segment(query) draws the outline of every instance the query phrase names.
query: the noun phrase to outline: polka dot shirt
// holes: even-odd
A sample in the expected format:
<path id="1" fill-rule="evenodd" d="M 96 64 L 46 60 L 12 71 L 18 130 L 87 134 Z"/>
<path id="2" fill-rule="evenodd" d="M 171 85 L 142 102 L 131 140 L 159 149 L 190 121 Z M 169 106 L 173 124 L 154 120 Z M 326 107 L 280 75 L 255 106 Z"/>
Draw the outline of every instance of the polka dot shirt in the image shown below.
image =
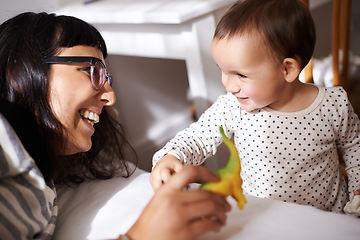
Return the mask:
<path id="1" fill-rule="evenodd" d="M 313 104 L 303 111 L 288 113 L 275 111 L 269 108 L 264 108 L 250 113 L 242 110 L 236 98 L 229 93 L 220 97 L 209 109 L 204 112 L 197 122 L 190 125 L 190 127 L 180 132 L 153 156 L 153 166 L 163 156 L 168 153 L 174 155 L 186 165 L 198 165 L 203 163 L 206 158 L 215 154 L 218 146 L 223 142 L 218 129 L 221 124 L 228 137 L 232 137 L 238 150 L 241 161 L 243 184 L 244 193 L 263 198 L 272 198 L 280 200 L 313 206 L 327 211 L 342 212 L 344 206 L 355 190 L 360 188 L 359 180 L 360 166 L 360 122 L 347 98 L 346 92 L 340 87 L 333 87 L 329 88 L 319 87 L 319 93 Z M 342 155 L 345 162 L 349 180 L 347 184 L 340 170 L 338 152 Z"/>

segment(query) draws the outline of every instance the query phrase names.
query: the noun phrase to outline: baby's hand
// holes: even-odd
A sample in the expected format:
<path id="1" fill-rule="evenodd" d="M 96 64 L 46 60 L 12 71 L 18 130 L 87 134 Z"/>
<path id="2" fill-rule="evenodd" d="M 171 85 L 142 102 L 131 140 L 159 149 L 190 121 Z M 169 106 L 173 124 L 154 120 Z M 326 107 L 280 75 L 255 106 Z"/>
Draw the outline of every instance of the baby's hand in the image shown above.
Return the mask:
<path id="1" fill-rule="evenodd" d="M 352 200 L 347 203 L 344 208 L 344 212 L 349 215 L 351 215 L 355 217 L 360 217 L 360 189 L 359 189 L 354 192 L 354 196 Z"/>
<path id="2" fill-rule="evenodd" d="M 180 171 L 184 167 L 182 163 L 174 156 L 170 154 L 166 155 L 160 159 L 153 169 L 150 175 L 150 182 L 153 189 L 155 191 L 164 183 L 168 181 L 172 174 L 173 174 Z"/>

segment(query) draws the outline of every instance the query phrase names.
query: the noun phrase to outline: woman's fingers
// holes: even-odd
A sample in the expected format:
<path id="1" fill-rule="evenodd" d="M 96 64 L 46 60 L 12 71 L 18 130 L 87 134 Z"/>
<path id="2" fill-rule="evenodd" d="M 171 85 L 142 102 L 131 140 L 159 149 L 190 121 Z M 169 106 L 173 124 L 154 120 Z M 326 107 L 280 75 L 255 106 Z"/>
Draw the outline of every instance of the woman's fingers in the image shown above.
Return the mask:
<path id="1" fill-rule="evenodd" d="M 188 231 L 192 234 L 188 234 L 190 235 L 195 239 L 197 238 L 203 234 L 209 231 L 212 231 L 219 232 L 222 226 L 219 222 L 213 219 L 209 218 L 204 218 L 196 221 L 193 221 L 188 227 L 189 230 Z"/>
<path id="2" fill-rule="evenodd" d="M 220 180 L 219 176 L 208 168 L 201 166 L 186 166 L 188 167 L 184 167 L 181 171 L 174 175 L 168 180 L 168 184 L 170 184 L 171 188 L 179 190 L 183 189 L 191 183 L 206 181 L 208 181 L 215 182 Z"/>
<path id="3" fill-rule="evenodd" d="M 179 196 L 182 197 L 184 206 L 184 213 L 188 218 L 190 222 L 197 219 L 203 219 L 209 217 L 215 219 L 222 225 L 224 225 L 226 221 L 226 212 L 231 211 L 231 205 L 226 201 L 225 197 L 218 194 L 203 190 L 191 190 L 192 191 L 183 192 L 183 194 Z"/>
<path id="4" fill-rule="evenodd" d="M 227 202 L 225 197 L 216 193 L 205 190 L 194 190 L 196 189 L 185 192 L 184 192 L 183 196 L 184 195 L 186 194 L 186 199 L 184 196 L 184 204 L 189 204 L 202 203 L 208 201 L 209 199 L 220 206 L 222 207 L 219 209 L 226 211 L 230 211 L 231 209 L 231 205 Z M 213 206 L 207 206 L 206 208 L 207 210 L 211 210 Z M 200 211 L 196 211 L 194 212 L 198 212 Z M 217 207 L 218 209 L 218 206 L 214 206 Z"/>

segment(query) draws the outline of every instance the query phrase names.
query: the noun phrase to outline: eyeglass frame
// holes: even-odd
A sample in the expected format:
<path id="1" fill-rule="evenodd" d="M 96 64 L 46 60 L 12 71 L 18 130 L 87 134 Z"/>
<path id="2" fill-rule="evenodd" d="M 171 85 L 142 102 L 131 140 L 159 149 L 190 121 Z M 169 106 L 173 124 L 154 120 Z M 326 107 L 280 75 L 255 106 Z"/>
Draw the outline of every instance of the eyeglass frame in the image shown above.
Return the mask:
<path id="1" fill-rule="evenodd" d="M 92 85 L 95 90 L 99 90 L 103 87 L 106 82 L 107 81 L 112 88 L 112 77 L 110 73 L 106 70 L 106 67 L 104 63 L 101 59 L 95 57 L 85 56 L 53 56 L 51 57 L 45 59 L 47 60 L 45 60 L 47 64 L 59 64 L 64 63 L 62 64 L 71 63 L 85 63 L 89 62 L 90 64 L 90 81 Z M 96 62 L 100 62 L 100 63 L 103 67 L 105 71 L 105 81 L 99 86 L 95 86 L 93 78 L 94 78 L 94 74 L 95 66 Z"/>

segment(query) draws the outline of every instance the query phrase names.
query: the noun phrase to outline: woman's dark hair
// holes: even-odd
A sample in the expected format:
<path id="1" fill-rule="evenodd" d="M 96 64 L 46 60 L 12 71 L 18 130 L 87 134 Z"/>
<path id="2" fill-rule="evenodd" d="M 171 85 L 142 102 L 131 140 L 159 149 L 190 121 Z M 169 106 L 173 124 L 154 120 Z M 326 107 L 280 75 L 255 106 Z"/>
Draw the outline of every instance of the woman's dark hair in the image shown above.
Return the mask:
<path id="1" fill-rule="evenodd" d="M 46 181 L 53 180 L 57 183 L 68 182 L 81 182 L 86 178 L 99 178 L 104 179 L 119 175 L 127 177 L 134 171 L 128 161 L 133 161 L 137 164 L 136 154 L 124 136 L 122 126 L 106 111 L 102 111 L 100 122 L 94 126 L 96 130 L 92 137 L 92 147 L 88 152 L 67 156 L 63 156 L 65 144 L 65 129 L 53 114 L 49 101 L 49 83 L 48 79 L 50 67 L 45 61 L 46 57 L 54 56 L 63 48 L 84 45 L 96 47 L 102 51 L 104 58 L 108 55 L 105 43 L 99 32 L 91 25 L 77 18 L 68 16 L 58 16 L 54 14 L 26 12 L 10 19 L 0 25 L 0 97 L 25 109 L 36 117 L 39 124 L 39 130 L 45 139 L 48 159 L 44 162 L 40 159 L 34 159 L 43 174 Z"/>
<path id="2" fill-rule="evenodd" d="M 258 33 L 262 40 L 262 42 L 270 51 L 272 58 L 275 62 L 280 63 L 286 58 L 299 58 L 301 67 L 304 68 L 312 57 L 316 39 L 315 25 L 309 11 L 303 3 L 299 0 L 239 0 L 227 12 L 220 21 L 216 28 L 214 38 L 217 39 L 230 38 L 239 35 Z"/>

